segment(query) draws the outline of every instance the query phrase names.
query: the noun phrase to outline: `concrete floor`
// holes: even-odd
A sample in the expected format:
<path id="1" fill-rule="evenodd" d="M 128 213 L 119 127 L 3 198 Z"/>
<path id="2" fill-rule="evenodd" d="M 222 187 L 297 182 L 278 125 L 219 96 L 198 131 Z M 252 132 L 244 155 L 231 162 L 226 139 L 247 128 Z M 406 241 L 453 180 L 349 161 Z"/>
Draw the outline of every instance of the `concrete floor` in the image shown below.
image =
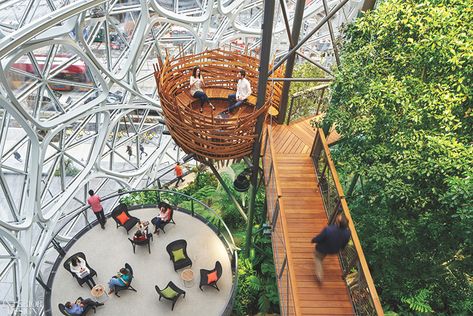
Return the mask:
<path id="1" fill-rule="evenodd" d="M 175 212 L 174 217 L 176 225 L 170 224 L 166 226 L 166 234 L 154 235 L 154 239 L 151 244 L 151 255 L 146 247 L 137 247 L 134 255 L 129 239 L 136 230 L 132 229 L 127 236 L 124 228 L 117 228 L 113 219 L 108 219 L 105 231 L 97 226 L 78 239 L 68 252 L 66 258 L 75 253 L 81 251 L 85 253 L 90 266 L 96 270 L 98 275 L 95 279 L 97 284 L 107 285 L 109 279 L 127 262 L 131 265 L 134 271 L 134 277 L 132 285 L 138 292 L 126 291 L 120 291 L 120 298 L 112 294 L 103 307 L 97 308 L 97 315 L 109 316 L 124 315 L 166 315 L 171 313 L 171 302 L 164 299 L 158 300 L 158 295 L 153 286 L 157 285 L 162 289 L 169 281 L 173 281 L 176 285 L 186 291 L 186 298 L 180 297 L 174 308 L 173 315 L 217 315 L 221 315 L 230 300 L 232 284 L 232 277 L 230 261 L 223 243 L 209 227 L 199 220 L 181 212 Z M 62 267 L 62 261 L 52 284 L 51 303 L 53 315 L 62 315 L 57 308 L 58 304 L 68 301 L 73 301 L 78 297 L 91 297 L 90 290 L 86 284 L 81 288 L 73 277 Z M 186 288 L 180 277 L 180 273 L 176 273 L 165 249 L 168 244 L 176 239 L 185 239 L 188 244 L 187 252 L 193 263 L 194 281 L 192 286 Z M 223 267 L 223 277 L 218 281 L 219 291 L 213 288 L 205 287 L 203 293 L 198 287 L 200 279 L 200 268 L 212 269 L 218 259 Z M 142 220 L 151 220 L 157 213 L 157 209 L 139 209 L 130 213 Z"/>

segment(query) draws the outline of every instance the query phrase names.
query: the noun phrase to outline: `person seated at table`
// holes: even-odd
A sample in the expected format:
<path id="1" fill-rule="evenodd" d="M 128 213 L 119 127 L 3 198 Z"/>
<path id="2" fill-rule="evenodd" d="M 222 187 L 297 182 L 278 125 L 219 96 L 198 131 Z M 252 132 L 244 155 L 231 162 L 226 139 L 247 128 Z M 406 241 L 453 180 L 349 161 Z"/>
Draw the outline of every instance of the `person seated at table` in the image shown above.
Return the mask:
<path id="1" fill-rule="evenodd" d="M 121 268 L 117 275 L 112 277 L 109 282 L 108 285 L 109 286 L 109 290 L 108 294 L 114 293 L 116 285 L 117 286 L 128 286 L 131 276 L 130 272 L 125 268 Z"/>
<path id="2" fill-rule="evenodd" d="M 91 275 L 90 274 L 90 270 L 87 266 L 87 264 L 85 260 L 78 256 L 74 256 L 70 261 L 69 266 L 71 271 L 75 273 L 79 279 L 81 279 L 85 281 L 90 288 L 91 288 L 96 285 L 96 284 Z"/>
<path id="3" fill-rule="evenodd" d="M 155 225 L 155 229 L 154 234 L 159 234 L 158 228 L 159 228 L 162 223 L 170 222 L 172 213 L 171 206 L 168 204 L 163 202 L 159 204 L 159 206 L 160 212 L 158 216 L 153 218 L 151 221 L 152 224 Z"/>
<path id="4" fill-rule="evenodd" d="M 81 315 L 87 307 L 88 306 L 100 306 L 104 305 L 103 303 L 99 303 L 92 300 L 88 298 L 87 299 L 83 299 L 79 297 L 74 304 L 70 302 L 69 301 L 64 304 L 66 312 L 71 315 Z"/>
<path id="5" fill-rule="evenodd" d="M 141 241 L 145 240 L 149 238 L 151 234 L 149 234 L 147 228 L 143 230 L 139 229 L 136 231 L 133 237 L 133 240 L 136 241 Z"/>

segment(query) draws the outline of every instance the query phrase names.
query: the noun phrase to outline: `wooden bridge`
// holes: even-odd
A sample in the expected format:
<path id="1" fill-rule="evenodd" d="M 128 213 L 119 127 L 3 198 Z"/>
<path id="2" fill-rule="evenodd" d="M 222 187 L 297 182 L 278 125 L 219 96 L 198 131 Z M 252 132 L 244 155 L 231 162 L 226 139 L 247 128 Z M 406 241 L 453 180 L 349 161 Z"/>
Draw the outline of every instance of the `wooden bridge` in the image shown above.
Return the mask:
<path id="1" fill-rule="evenodd" d="M 382 309 L 367 266 L 332 162 L 325 137 L 311 127 L 308 119 L 289 125 L 278 125 L 268 126 L 265 133 L 263 152 L 263 160 L 269 220 L 272 224 L 272 234 L 273 248 L 281 305 L 281 315 L 383 315 Z M 325 227 L 333 213 L 344 212 L 350 222 L 352 238 L 346 249 L 339 256 L 328 256 L 324 261 L 325 278 L 322 286 L 316 282 L 313 256 L 314 246 L 310 240 Z M 320 175 L 323 180 L 319 182 L 316 169 Z M 317 160 L 314 166 L 314 154 Z"/>

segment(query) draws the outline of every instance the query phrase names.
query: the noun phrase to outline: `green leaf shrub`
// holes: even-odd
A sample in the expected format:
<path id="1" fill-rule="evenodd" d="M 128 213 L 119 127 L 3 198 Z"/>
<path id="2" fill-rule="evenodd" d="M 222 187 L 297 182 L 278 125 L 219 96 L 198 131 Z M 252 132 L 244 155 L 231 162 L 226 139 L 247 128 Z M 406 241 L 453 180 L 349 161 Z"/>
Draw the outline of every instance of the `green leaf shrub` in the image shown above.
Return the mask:
<path id="1" fill-rule="evenodd" d="M 332 154 L 338 171 L 346 178 L 358 172 L 363 183 L 348 201 L 376 286 L 386 308 L 402 314 L 406 311 L 417 313 L 431 312 L 438 315 L 473 315 L 473 288 L 472 284 L 473 258 L 473 203 L 473 118 L 472 114 L 473 64 L 473 18 L 472 1 L 447 0 L 415 1 L 388 0 L 381 3 L 378 8 L 364 15 L 346 29 L 345 40 L 341 54 L 342 63 L 332 89 L 332 100 L 326 119 L 329 123 L 335 123 L 338 131 L 344 137 Z"/>

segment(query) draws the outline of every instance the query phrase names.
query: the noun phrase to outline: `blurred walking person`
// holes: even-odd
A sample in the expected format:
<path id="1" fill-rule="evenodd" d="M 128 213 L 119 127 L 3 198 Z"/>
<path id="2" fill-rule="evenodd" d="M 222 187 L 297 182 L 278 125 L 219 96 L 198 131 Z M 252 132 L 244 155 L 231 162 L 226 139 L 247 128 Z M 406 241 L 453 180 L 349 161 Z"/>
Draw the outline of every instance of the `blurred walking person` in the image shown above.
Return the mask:
<path id="1" fill-rule="evenodd" d="M 311 242 L 317 244 L 314 251 L 315 263 L 315 275 L 318 282 L 322 284 L 324 275 L 323 268 L 323 261 L 326 256 L 330 254 L 336 254 L 346 246 L 350 238 L 351 233 L 348 227 L 348 220 L 340 213 L 336 218 L 335 223 L 327 226 L 323 229 L 321 233 L 314 237 Z"/>

